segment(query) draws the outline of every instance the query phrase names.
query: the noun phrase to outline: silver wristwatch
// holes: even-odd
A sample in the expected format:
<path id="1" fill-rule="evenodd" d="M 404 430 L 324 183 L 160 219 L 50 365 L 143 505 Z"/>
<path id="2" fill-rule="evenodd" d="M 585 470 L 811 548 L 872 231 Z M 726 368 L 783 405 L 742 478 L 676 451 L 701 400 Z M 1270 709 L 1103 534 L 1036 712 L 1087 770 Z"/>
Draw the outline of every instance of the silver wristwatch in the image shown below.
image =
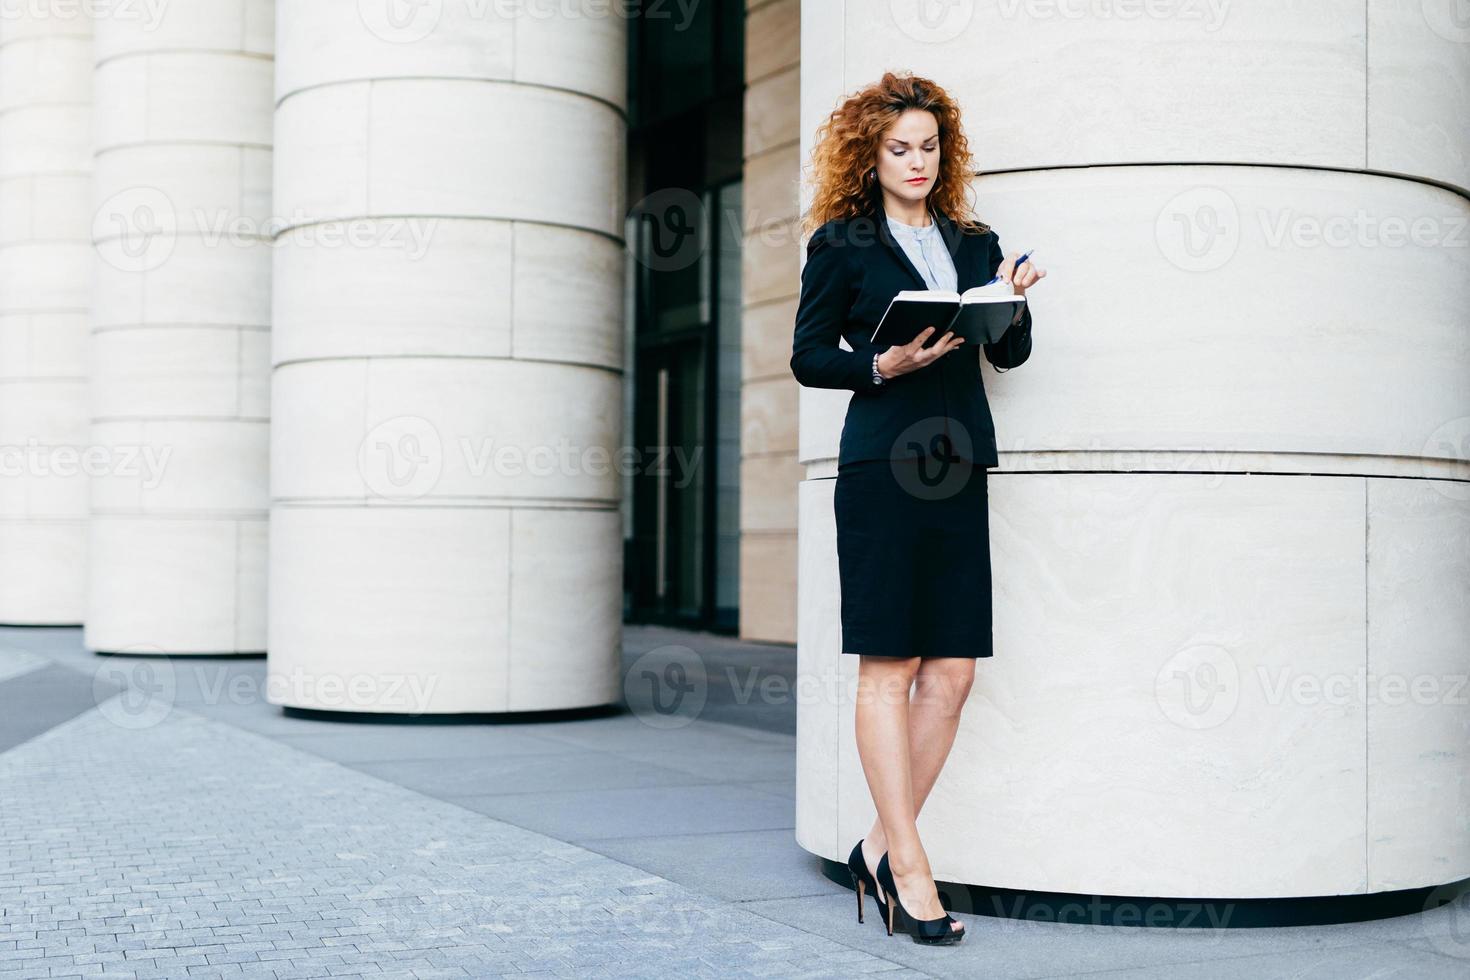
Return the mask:
<path id="1" fill-rule="evenodd" d="M 879 372 L 878 365 L 878 361 L 880 354 L 874 354 L 872 361 L 872 377 L 874 385 L 879 385 L 883 384 L 885 380 Z"/>

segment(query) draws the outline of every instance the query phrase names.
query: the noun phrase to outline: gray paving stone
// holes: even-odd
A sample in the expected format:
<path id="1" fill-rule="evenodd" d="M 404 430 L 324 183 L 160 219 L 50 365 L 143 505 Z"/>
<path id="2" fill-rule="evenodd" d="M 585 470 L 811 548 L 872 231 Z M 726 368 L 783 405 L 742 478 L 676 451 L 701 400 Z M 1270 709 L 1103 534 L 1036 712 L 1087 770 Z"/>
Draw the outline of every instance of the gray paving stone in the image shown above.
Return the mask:
<path id="1" fill-rule="evenodd" d="M 360 770 L 443 799 L 472 795 L 522 793 L 557 790 L 573 787 L 588 789 L 652 787 L 669 785 L 706 784 L 713 780 L 679 769 L 635 760 L 616 754 L 589 750 L 551 755 L 488 756 L 463 760 L 459 766 L 449 769 L 412 762 L 361 763 L 354 766 Z"/>
<path id="2" fill-rule="evenodd" d="M 114 971 L 120 975 L 283 978 L 407 972 L 416 976 L 556 975 L 657 976 L 688 970 L 689 975 L 761 976 L 795 956 L 813 957 L 812 938 L 713 897 L 588 850 L 432 798 L 252 733 L 176 708 L 154 724 L 134 728 L 109 719 L 106 701 L 0 756 L 0 886 L 6 897 L 0 939 L 17 947 L 0 953 L 0 970 Z M 793 943 L 783 960 L 763 944 L 784 935 Z M 789 811 L 789 800 L 762 794 L 773 812 Z M 833 955 L 846 952 L 842 944 L 818 939 L 816 945 Z M 715 972 L 698 967 L 701 955 L 720 965 Z M 86 953 L 68 950 L 77 939 L 91 944 Z"/>
<path id="3" fill-rule="evenodd" d="M 5 681 L 48 665 L 52 662 L 41 654 L 15 647 L 0 641 L 0 681 Z"/>
<path id="4" fill-rule="evenodd" d="M 608 856 L 654 872 L 693 889 L 731 901 L 816 896 L 831 897 L 834 886 L 821 872 L 819 861 L 796 843 L 792 829 L 782 829 L 617 838 L 585 841 L 585 846 Z"/>
<path id="5" fill-rule="evenodd" d="M 634 789 L 574 790 L 539 793 L 452 797 L 454 802 L 477 811 L 566 840 L 576 842 L 621 837 L 644 837 L 653 829 L 672 834 L 793 828 L 794 815 L 790 800 L 752 790 L 744 785 L 696 785 L 692 786 L 663 786 Z"/>
<path id="6" fill-rule="evenodd" d="M 108 660 L 80 649 L 78 629 L 0 629 L 0 648 L 24 644 L 54 665 L 46 682 L 66 694 L 65 710 L 37 714 L 49 701 L 26 696 L 42 667 L 0 682 L 0 718 L 27 729 L 24 740 L 0 756 L 0 979 L 36 975 L 14 964 L 61 961 L 52 976 L 291 978 L 345 976 L 600 977 L 1074 977 L 1301 977 L 1307 979 L 1470 976 L 1470 898 L 1423 915 L 1329 927 L 1202 931 L 1106 928 L 964 916 L 971 937 L 959 947 L 933 951 L 884 934 L 870 903 L 867 924 L 855 923 L 851 893 L 827 881 L 792 838 L 794 729 L 789 705 L 738 703 L 750 675 L 790 669 L 791 651 L 659 628 L 627 627 L 624 666 L 645 649 L 676 642 L 700 651 L 714 707 L 687 725 L 668 730 L 645 723 L 637 712 L 525 723 L 415 724 L 287 715 L 257 698 L 219 698 L 237 677 L 259 686 L 265 661 L 245 658 L 179 663 L 174 711 L 147 730 L 99 720 L 92 678 Z M 543 790 L 528 776 L 533 760 L 558 762 L 561 784 Z M 244 962 L 211 962 L 210 957 L 247 953 Z M 583 777 L 604 762 L 601 778 Z"/>

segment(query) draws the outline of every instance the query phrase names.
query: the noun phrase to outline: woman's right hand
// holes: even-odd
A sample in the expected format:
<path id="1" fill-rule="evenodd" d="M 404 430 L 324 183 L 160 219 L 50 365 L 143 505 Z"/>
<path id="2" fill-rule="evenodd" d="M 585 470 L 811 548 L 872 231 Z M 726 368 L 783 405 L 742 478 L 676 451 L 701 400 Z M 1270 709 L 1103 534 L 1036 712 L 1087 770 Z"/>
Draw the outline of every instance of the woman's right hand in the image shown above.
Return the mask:
<path id="1" fill-rule="evenodd" d="M 885 379 L 914 371 L 930 364 L 964 342 L 964 337 L 956 337 L 953 331 L 949 331 L 931 347 L 927 348 L 923 346 L 935 329 L 932 325 L 927 327 L 906 345 L 893 345 L 878 357 L 878 371 Z"/>

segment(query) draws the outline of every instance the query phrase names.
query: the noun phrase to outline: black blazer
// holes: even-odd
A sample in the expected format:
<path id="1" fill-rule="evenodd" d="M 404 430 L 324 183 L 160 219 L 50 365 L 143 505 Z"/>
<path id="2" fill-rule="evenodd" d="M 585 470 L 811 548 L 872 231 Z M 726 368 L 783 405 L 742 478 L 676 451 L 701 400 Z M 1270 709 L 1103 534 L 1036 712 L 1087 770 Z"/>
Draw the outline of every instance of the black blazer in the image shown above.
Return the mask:
<path id="1" fill-rule="evenodd" d="M 810 387 L 853 390 L 841 434 L 838 461 L 909 458 L 946 449 L 950 455 L 990 467 L 998 465 L 995 431 L 982 380 L 978 354 L 965 343 L 929 365 L 875 384 L 872 379 L 872 356 L 887 349 L 868 340 L 891 300 L 899 290 L 929 288 L 894 237 L 880 208 L 864 216 L 827 221 L 811 235 L 802 272 L 790 368 L 800 384 Z M 946 216 L 934 215 L 955 264 L 958 291 L 989 282 L 1005 257 L 993 229 L 982 234 L 965 233 Z M 1019 322 L 1012 324 L 998 342 L 982 345 L 986 358 L 998 368 L 1009 369 L 1024 363 L 1032 352 L 1030 302 Z M 839 336 L 846 339 L 852 351 L 838 347 Z"/>

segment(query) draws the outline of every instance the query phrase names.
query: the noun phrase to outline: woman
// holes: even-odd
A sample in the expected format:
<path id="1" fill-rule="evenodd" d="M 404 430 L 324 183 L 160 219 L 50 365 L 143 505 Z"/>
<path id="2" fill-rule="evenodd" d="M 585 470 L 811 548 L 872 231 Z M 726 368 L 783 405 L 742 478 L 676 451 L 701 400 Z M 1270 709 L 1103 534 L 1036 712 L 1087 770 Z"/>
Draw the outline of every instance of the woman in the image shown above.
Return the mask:
<path id="1" fill-rule="evenodd" d="M 815 191 L 805 227 L 812 228 L 796 317 L 791 369 L 801 385 L 852 390 L 840 442 L 834 493 L 844 652 L 860 656 L 855 724 L 859 754 L 877 813 L 875 824 L 849 855 L 861 922 L 864 891 L 872 890 L 891 935 L 897 922 L 917 943 L 948 944 L 962 940 L 965 926 L 944 912 L 916 825 L 917 815 L 948 756 L 978 658 L 991 656 L 991 594 L 986 467 L 998 465 L 994 430 L 977 355 L 962 350 L 963 340 L 947 332 L 931 345 L 932 325 L 907 345 L 879 347 L 868 340 L 894 294 L 905 289 L 966 290 L 1000 276 L 1022 296 L 1046 273 L 1028 261 L 1015 270 L 1019 253 L 1002 254 L 996 234 L 968 214 L 967 182 L 971 161 L 956 102 L 929 79 L 891 73 L 849 98 L 822 124 L 813 156 Z M 999 341 L 982 345 L 987 359 L 1000 370 L 1016 367 L 1031 355 L 1031 318 L 1028 300 Z"/>

